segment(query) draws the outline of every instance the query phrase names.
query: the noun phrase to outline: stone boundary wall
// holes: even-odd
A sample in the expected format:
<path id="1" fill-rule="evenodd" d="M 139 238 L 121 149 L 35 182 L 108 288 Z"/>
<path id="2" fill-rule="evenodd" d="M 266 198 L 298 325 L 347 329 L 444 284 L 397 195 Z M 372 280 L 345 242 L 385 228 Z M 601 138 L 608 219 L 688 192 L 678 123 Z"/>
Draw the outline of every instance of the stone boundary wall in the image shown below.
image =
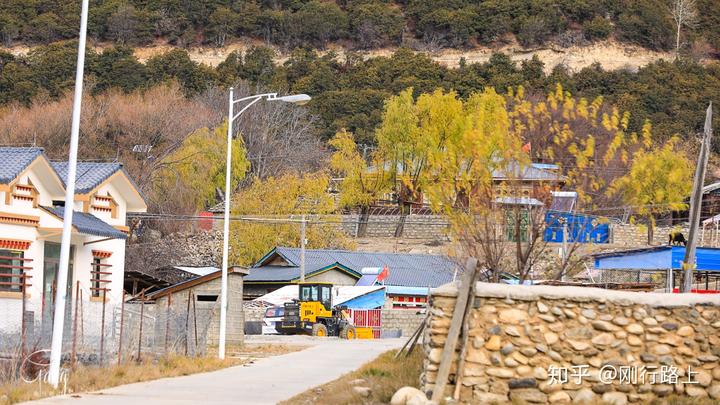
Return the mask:
<path id="1" fill-rule="evenodd" d="M 460 402 L 483 403 L 598 403 L 602 401 L 617 404 L 644 401 L 673 394 L 720 399 L 720 297 L 689 294 L 636 293 L 577 287 L 519 286 L 478 283 L 470 319 L 466 361 L 462 371 Z M 457 293 L 455 287 L 444 287 L 432 291 L 431 314 L 424 341 L 425 357 L 421 383 L 424 391 L 432 392 Z M 446 394 L 452 394 L 457 376 L 457 366 L 453 365 Z"/>
<path id="2" fill-rule="evenodd" d="M 645 226 L 630 224 L 611 224 L 611 233 L 610 242 L 615 245 L 619 246 L 634 247 L 647 246 L 647 229 Z M 681 231 L 686 238 L 688 237 L 688 227 L 658 226 L 654 228 L 653 241 L 655 245 L 667 245 L 669 234 L 674 231 Z M 705 230 L 704 241 L 704 246 L 712 246 L 713 231 L 709 227 Z M 701 226 L 697 241 L 699 246 L 703 237 Z"/>
<path id="3" fill-rule="evenodd" d="M 381 326 L 383 331 L 401 330 L 401 337 L 407 337 L 411 336 L 426 317 L 426 313 L 424 310 L 412 309 L 383 309 L 381 312 Z"/>
<path id="4" fill-rule="evenodd" d="M 440 215 L 407 215 L 405 221 L 402 237 L 412 239 L 421 239 L 446 238 L 449 225 L 447 219 Z M 394 237 L 396 228 L 400 220 L 401 216 L 397 215 L 369 215 L 365 237 Z M 342 215 L 342 228 L 344 232 L 351 236 L 355 236 L 357 223 L 359 220 L 359 215 Z"/>

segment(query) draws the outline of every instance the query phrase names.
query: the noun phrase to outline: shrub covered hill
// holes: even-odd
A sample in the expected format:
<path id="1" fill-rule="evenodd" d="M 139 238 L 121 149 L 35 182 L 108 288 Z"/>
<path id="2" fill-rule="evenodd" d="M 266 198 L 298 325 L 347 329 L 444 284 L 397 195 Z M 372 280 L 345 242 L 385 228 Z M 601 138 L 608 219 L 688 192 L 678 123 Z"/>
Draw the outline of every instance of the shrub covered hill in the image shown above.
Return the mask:
<path id="1" fill-rule="evenodd" d="M 91 2 L 89 34 L 97 40 L 134 45 L 148 44 L 158 38 L 164 38 L 171 44 L 182 46 L 201 43 L 221 45 L 232 37 L 256 37 L 273 44 L 289 48 L 300 46 L 323 47 L 330 41 L 347 41 L 349 47 L 373 48 L 400 44 L 410 37 L 435 46 L 466 46 L 478 43 L 501 42 L 513 36 L 524 46 L 540 45 L 554 38 L 565 36 L 565 40 L 616 38 L 621 41 L 655 49 L 671 49 L 676 45 L 674 12 L 675 0 L 322 0 L 100 0 Z M 63 0 L 3 0 L 0 5 L 0 35 L 6 44 L 16 41 L 28 41 L 41 44 L 74 37 L 78 26 L 80 1 Z M 700 41 L 718 50 L 720 43 L 720 11 L 716 0 L 682 1 L 694 3 L 695 15 L 687 26 L 693 27 L 687 38 L 691 43 Z"/>
<path id="2" fill-rule="evenodd" d="M 630 130 L 639 131 L 647 118 L 652 122 L 655 136 L 666 138 L 675 134 L 689 138 L 702 128 L 704 110 L 708 101 L 720 99 L 720 67 L 715 60 L 720 46 L 720 8 L 715 0 L 342 0 L 218 0 L 198 1 L 176 0 L 94 0 L 91 5 L 89 32 L 93 48 L 88 50 L 86 74 L 90 94 L 98 95 L 113 91 L 124 93 L 144 92 L 162 83 L 177 81 L 188 99 L 198 100 L 239 81 L 278 91 L 305 92 L 314 96 L 308 107 L 314 116 L 314 132 L 325 141 L 342 127 L 354 132 L 360 143 L 372 144 L 385 99 L 411 86 L 417 94 L 440 88 L 456 90 L 461 97 L 490 85 L 502 93 L 511 87 L 523 86 L 526 92 L 541 94 L 554 90 L 558 84 L 576 96 L 592 99 L 599 96 L 630 114 Z M 0 118 L 6 108 L 28 107 L 60 98 L 72 87 L 80 2 L 64 0 L 4 0 L 0 2 L 0 40 L 7 51 L 0 51 Z M 480 47 L 498 49 L 513 43 L 527 50 L 605 43 L 627 44 L 666 54 L 666 58 L 611 71 L 598 64 L 574 70 L 562 64 L 547 67 L 539 57 L 516 62 L 507 54 L 495 53 L 487 61 L 470 63 L 461 58 L 453 68 L 437 62 L 424 52 L 452 48 L 460 54 Z M 230 52 L 223 62 L 209 66 L 190 57 L 189 47 L 217 47 L 240 41 L 250 45 L 245 52 Z M 138 48 L 161 43 L 170 49 L 138 59 Z M 677 1 L 692 3 L 678 26 Z M 343 57 L 325 50 L 330 46 L 344 48 Z M 375 50 L 374 56 L 357 52 Z"/>

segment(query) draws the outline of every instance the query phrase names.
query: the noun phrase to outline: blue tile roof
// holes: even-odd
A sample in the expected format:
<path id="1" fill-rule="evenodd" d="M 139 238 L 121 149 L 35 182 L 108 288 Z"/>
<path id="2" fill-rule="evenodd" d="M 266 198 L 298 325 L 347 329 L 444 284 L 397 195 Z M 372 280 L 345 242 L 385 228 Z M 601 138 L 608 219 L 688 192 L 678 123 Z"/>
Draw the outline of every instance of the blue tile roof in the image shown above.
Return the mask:
<path id="1" fill-rule="evenodd" d="M 78 162 L 76 170 L 76 193 L 85 193 L 89 192 L 116 172 L 122 169 L 122 164 L 115 162 L 111 163 L 97 162 Z M 68 168 L 69 162 L 52 162 L 53 167 L 63 182 L 64 186 L 67 182 Z"/>
<path id="2" fill-rule="evenodd" d="M 117 239 L 127 239 L 127 235 L 91 214 L 75 211 L 73 213 L 72 224 L 74 228 L 76 228 L 78 232 L 89 235 L 105 237 Z M 52 207 L 42 206 L 42 208 L 62 220 L 64 216 L 64 211 L 65 207 Z"/>
<path id="3" fill-rule="evenodd" d="M 36 147 L 0 147 L 0 183 L 6 184 L 11 182 L 38 157 L 43 154 L 43 149 Z"/>
<path id="4" fill-rule="evenodd" d="M 421 287 L 437 287 L 452 281 L 457 267 L 459 275 L 462 271 L 462 267 L 457 265 L 452 259 L 444 256 L 421 254 L 392 253 L 359 252 L 336 250 L 307 249 L 305 254 L 306 276 L 336 264 L 357 274 L 358 279 L 363 268 L 388 266 L 390 275 L 383 283 L 387 285 Z M 300 248 L 277 247 L 263 258 L 250 270 L 250 274 L 245 277 L 245 281 L 254 282 L 268 282 L 291 281 L 299 278 Z M 280 255 L 288 262 L 289 266 L 264 265 L 275 254 Z"/>

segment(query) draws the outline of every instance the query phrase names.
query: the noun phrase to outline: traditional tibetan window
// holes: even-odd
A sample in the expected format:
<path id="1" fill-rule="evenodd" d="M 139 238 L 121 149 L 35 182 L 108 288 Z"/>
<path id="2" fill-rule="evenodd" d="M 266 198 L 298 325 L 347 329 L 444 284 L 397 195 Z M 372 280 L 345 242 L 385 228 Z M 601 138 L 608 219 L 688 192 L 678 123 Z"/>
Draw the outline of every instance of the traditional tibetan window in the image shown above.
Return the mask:
<path id="1" fill-rule="evenodd" d="M 7 292 L 22 292 L 26 284 L 26 272 L 33 268 L 26 264 L 33 260 L 24 258 L 24 251 L 29 248 L 30 242 L 6 239 L 0 239 L 0 291 Z"/>
<path id="2" fill-rule="evenodd" d="M 109 280 L 109 276 L 112 275 L 111 269 L 111 265 L 106 263 L 106 261 L 112 254 L 111 252 L 96 250 L 92 250 L 93 257 L 91 275 L 91 293 L 92 297 L 103 297 L 105 291 L 109 291 L 108 284 L 111 280 Z"/>
<path id="3" fill-rule="evenodd" d="M 99 212 L 105 212 L 110 214 L 111 218 L 116 219 L 118 216 L 118 204 L 108 192 L 106 196 L 95 195 L 93 198 L 95 204 L 91 204 L 93 209 Z"/>
<path id="4" fill-rule="evenodd" d="M 31 202 L 33 208 L 37 208 L 38 204 L 38 196 L 39 194 L 37 190 L 30 180 L 28 179 L 28 185 L 15 184 L 12 193 L 12 197 L 14 200 L 27 201 Z M 10 203 L 7 200 L 6 203 Z"/>

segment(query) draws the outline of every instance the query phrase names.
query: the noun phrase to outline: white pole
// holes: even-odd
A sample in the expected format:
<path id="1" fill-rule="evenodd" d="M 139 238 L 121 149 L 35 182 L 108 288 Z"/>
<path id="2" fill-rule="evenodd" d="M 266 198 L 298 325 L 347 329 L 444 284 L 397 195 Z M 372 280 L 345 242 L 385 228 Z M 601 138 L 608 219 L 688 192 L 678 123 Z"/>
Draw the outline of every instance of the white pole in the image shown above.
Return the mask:
<path id="1" fill-rule="evenodd" d="M 231 188 L 231 162 L 232 140 L 233 104 L 234 90 L 231 86 L 229 94 L 228 128 L 227 135 L 227 148 L 226 167 L 225 190 L 224 221 L 223 225 L 224 229 L 223 236 L 223 252 L 221 274 L 222 274 L 221 283 L 221 298 L 220 319 L 219 336 L 218 355 L 220 359 L 225 359 L 225 350 L 227 299 L 227 281 L 229 241 L 230 210 Z"/>
<path id="2" fill-rule="evenodd" d="M 305 215 L 302 215 L 301 220 L 301 233 L 300 237 L 301 241 L 300 264 L 300 282 L 305 282 L 305 267 L 306 235 L 306 219 Z"/>
<path id="3" fill-rule="evenodd" d="M 83 85 L 86 38 L 89 0 L 82 0 L 81 19 L 74 93 L 68 171 L 66 181 L 65 208 L 63 219 L 63 228 L 61 242 L 60 262 L 56 279 L 56 293 L 50 362 L 48 376 L 48 381 L 54 388 L 58 387 L 59 381 L 63 334 L 69 260 L 71 242 L 72 222 L 74 202 L 77 155 Z"/>

